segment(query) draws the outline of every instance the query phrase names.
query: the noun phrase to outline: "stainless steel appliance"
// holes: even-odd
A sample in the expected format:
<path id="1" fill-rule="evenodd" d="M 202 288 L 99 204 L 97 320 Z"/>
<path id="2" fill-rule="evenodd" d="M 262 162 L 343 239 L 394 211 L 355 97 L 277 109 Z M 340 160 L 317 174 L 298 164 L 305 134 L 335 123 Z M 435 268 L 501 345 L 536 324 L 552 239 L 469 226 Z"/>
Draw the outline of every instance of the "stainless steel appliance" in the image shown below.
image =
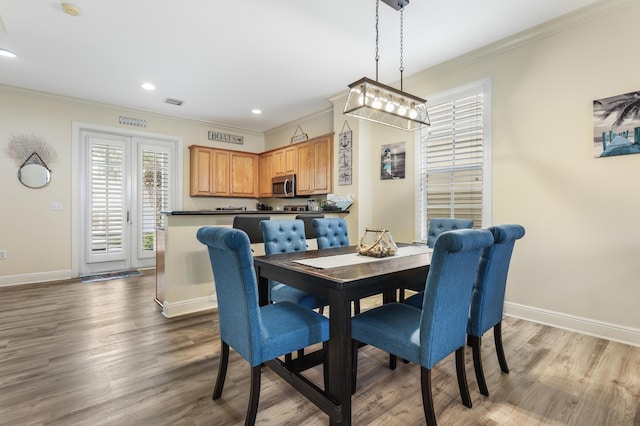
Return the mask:
<path id="1" fill-rule="evenodd" d="M 291 175 L 277 176 L 272 178 L 272 196 L 279 198 L 291 198 L 295 197 L 295 184 L 296 178 L 295 173 Z"/>

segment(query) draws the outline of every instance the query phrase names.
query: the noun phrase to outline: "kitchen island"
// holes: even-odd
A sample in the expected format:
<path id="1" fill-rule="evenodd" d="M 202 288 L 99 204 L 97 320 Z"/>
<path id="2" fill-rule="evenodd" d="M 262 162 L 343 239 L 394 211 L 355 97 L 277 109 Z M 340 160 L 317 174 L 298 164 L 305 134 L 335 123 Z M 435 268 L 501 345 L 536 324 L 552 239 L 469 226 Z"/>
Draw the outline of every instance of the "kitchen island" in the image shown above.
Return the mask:
<path id="1" fill-rule="evenodd" d="M 269 216 L 273 219 L 294 219 L 298 214 L 313 213 L 321 213 L 328 217 L 341 217 L 347 215 L 349 211 L 309 211 L 253 210 L 200 210 L 196 211 L 172 211 L 162 212 L 165 216 L 165 226 L 157 230 L 156 289 L 156 301 L 162 308 L 162 314 L 166 317 L 172 317 L 217 309 L 217 303 L 213 275 L 206 247 L 196 240 L 196 233 L 199 228 L 205 226 L 219 226 L 232 227 L 235 215 L 258 215 Z M 264 254 L 263 244 L 252 244 L 255 256 Z M 308 240 L 309 249 L 317 248 L 315 240 Z"/>

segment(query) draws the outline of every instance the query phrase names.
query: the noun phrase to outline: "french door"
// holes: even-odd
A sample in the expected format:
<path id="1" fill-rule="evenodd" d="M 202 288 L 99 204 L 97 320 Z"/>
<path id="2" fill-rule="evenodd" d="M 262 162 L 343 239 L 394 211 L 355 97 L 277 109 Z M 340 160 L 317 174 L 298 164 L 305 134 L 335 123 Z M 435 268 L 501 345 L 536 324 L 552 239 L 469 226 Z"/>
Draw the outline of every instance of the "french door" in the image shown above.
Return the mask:
<path id="1" fill-rule="evenodd" d="M 83 211 L 82 218 L 82 249 L 81 274 L 150 267 L 155 267 L 156 227 L 163 227 L 161 211 L 170 210 L 175 204 L 176 192 L 176 163 L 177 142 L 112 133 L 83 130 L 81 135 L 83 171 L 82 188 Z"/>

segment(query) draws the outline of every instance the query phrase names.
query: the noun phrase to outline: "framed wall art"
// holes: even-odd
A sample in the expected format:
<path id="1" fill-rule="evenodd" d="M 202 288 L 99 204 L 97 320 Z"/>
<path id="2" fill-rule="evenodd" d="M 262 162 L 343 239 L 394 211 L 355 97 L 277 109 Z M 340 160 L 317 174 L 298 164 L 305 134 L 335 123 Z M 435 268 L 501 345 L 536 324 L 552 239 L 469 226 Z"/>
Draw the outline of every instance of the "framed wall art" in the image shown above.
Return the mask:
<path id="1" fill-rule="evenodd" d="M 636 91 L 593 101 L 594 143 L 594 157 L 606 157 L 640 153 L 640 91 Z"/>

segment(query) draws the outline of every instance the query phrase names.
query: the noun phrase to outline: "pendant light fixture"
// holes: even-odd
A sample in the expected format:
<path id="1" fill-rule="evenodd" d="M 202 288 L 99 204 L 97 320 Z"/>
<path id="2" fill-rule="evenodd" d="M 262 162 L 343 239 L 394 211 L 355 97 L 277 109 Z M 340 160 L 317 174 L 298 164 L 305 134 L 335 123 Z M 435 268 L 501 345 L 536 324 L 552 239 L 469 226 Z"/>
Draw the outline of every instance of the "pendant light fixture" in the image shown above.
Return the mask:
<path id="1" fill-rule="evenodd" d="M 426 100 L 410 94 L 403 91 L 403 10 L 410 0 L 382 0 L 387 4 L 400 12 L 400 90 L 378 82 L 378 64 L 379 60 L 378 33 L 379 11 L 379 0 L 376 0 L 376 54 L 375 58 L 376 66 L 376 81 L 372 80 L 366 77 L 348 85 L 350 89 L 345 107 L 344 114 L 409 131 L 415 130 L 430 124 L 426 106 Z"/>

